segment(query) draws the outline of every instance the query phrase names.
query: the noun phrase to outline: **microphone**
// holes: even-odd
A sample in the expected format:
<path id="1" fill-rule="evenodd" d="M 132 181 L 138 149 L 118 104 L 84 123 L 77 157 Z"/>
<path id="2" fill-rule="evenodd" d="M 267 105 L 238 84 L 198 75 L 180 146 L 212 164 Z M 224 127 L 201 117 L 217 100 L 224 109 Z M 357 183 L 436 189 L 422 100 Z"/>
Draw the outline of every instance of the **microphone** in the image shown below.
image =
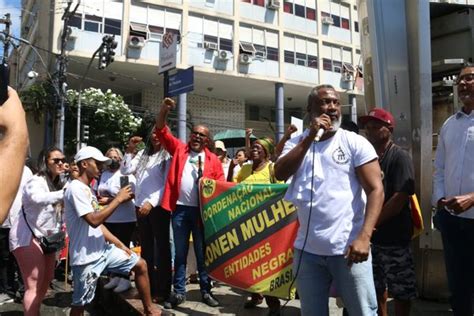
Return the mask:
<path id="1" fill-rule="evenodd" d="M 317 133 L 317 134 L 314 139 L 315 142 L 319 142 L 325 131 L 323 128 L 320 128 Z"/>

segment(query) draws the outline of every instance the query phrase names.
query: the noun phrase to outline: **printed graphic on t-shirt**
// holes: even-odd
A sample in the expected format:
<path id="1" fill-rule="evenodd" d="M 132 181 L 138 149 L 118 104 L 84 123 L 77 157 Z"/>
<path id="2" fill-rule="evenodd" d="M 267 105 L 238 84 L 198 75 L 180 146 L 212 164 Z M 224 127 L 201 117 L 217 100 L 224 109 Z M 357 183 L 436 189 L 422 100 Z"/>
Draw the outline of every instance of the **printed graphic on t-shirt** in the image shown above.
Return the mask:
<path id="1" fill-rule="evenodd" d="M 338 164 L 344 164 L 348 163 L 349 159 L 349 157 L 343 150 L 340 146 L 333 152 L 332 156 L 333 160 Z"/>

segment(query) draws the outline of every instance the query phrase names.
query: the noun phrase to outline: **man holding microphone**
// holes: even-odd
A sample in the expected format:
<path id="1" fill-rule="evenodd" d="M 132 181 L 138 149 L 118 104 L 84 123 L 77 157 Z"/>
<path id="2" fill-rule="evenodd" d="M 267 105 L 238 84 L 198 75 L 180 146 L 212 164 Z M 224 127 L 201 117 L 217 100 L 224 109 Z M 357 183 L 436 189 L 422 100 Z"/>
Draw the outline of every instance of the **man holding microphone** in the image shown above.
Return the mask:
<path id="1" fill-rule="evenodd" d="M 373 280 L 370 250 L 370 239 L 382 207 L 384 196 L 380 169 L 375 150 L 367 140 L 356 134 L 339 128 L 342 117 L 338 93 L 329 85 L 321 85 L 312 89 L 308 97 L 307 111 L 310 118 L 310 127 L 300 136 L 289 140 L 275 166 L 275 175 L 278 180 L 285 180 L 293 176 L 285 198 L 297 207 L 300 225 L 295 242 L 295 256 L 293 272 L 301 301 L 302 315 L 328 315 L 328 301 L 330 285 L 334 282 L 350 315 L 377 315 L 377 303 Z"/>

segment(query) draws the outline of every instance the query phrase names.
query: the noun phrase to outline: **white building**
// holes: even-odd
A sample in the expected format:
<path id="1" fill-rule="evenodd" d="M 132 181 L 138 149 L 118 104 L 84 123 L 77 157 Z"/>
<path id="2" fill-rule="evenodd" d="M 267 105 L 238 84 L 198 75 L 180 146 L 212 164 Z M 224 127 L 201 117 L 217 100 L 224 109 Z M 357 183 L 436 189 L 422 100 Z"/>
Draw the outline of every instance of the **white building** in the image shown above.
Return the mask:
<path id="1" fill-rule="evenodd" d="M 188 119 L 193 123 L 206 123 L 214 133 L 231 128 L 253 127 L 257 137 L 274 136 L 278 130 L 282 131 L 281 109 L 284 108 L 284 122 L 288 123 L 291 115 L 302 118 L 306 109 L 306 99 L 311 87 L 322 83 L 334 85 L 341 93 L 343 104 L 349 105 L 349 94 L 355 94 L 360 114 L 364 113 L 362 83 L 357 67 L 361 67 L 359 25 L 356 0 L 167 0 L 134 1 L 130 0 L 83 0 L 69 23 L 72 29 L 67 46 L 69 59 L 67 81 L 70 87 L 78 89 L 79 82 L 93 53 L 101 45 L 103 34 L 114 34 L 118 45 L 114 62 L 107 69 L 99 71 L 95 61 L 83 87 L 92 86 L 112 90 L 124 96 L 127 102 L 137 109 L 144 108 L 154 111 L 162 100 L 163 80 L 158 74 L 158 59 L 162 35 L 167 32 L 179 33 L 181 38 L 177 53 L 178 69 L 194 66 L 194 91 L 187 96 Z M 22 37 L 42 48 L 59 53 L 62 23 L 65 1 L 45 1 L 23 0 Z M 25 75 L 32 69 L 40 73 L 42 69 L 35 52 L 25 45 L 20 50 L 17 74 L 14 80 L 20 88 L 25 88 L 32 81 Z M 41 53 L 47 63 L 55 63 L 50 54 Z M 351 106 L 343 108 L 344 115 L 351 115 Z M 54 64 L 47 64 L 53 70 Z"/>

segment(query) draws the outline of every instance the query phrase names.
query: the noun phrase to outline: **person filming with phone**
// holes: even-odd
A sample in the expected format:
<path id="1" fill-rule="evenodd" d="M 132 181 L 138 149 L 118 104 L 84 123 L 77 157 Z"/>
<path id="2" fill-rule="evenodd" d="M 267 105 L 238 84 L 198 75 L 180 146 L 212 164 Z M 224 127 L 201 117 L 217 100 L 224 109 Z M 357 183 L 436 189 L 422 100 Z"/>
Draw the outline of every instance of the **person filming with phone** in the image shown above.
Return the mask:
<path id="1" fill-rule="evenodd" d="M 301 302 L 301 315 L 328 315 L 328 301 L 330 286 L 334 282 L 350 315 L 377 315 L 377 302 L 373 279 L 370 249 L 370 240 L 384 201 L 384 195 L 380 169 L 374 148 L 365 138 L 340 128 L 342 117 L 339 95 L 331 85 L 321 85 L 312 89 L 308 97 L 307 108 L 311 126 L 301 135 L 288 140 L 285 145 L 282 154 L 275 164 L 275 175 L 278 180 L 286 180 L 293 175 L 285 199 L 297 206 L 300 225 L 294 245 L 295 253 L 293 272 Z"/>
<path id="2" fill-rule="evenodd" d="M 120 170 L 120 166 L 123 159 L 122 152 L 117 148 L 113 147 L 108 149 L 105 155 L 111 162 L 102 173 L 98 182 L 98 201 L 100 205 L 105 206 L 109 204 L 117 195 L 121 188 L 131 185 L 132 192 L 135 192 L 135 177 L 132 175 L 123 175 Z M 110 232 L 120 240 L 124 245 L 129 246 L 136 226 L 137 217 L 135 210 L 134 201 L 131 200 L 121 204 L 113 214 L 106 220 L 104 224 Z M 114 292 L 118 293 L 126 291 L 132 286 L 128 276 L 118 275 L 111 275 L 111 280 L 103 287 L 106 289 L 113 289 Z"/>

